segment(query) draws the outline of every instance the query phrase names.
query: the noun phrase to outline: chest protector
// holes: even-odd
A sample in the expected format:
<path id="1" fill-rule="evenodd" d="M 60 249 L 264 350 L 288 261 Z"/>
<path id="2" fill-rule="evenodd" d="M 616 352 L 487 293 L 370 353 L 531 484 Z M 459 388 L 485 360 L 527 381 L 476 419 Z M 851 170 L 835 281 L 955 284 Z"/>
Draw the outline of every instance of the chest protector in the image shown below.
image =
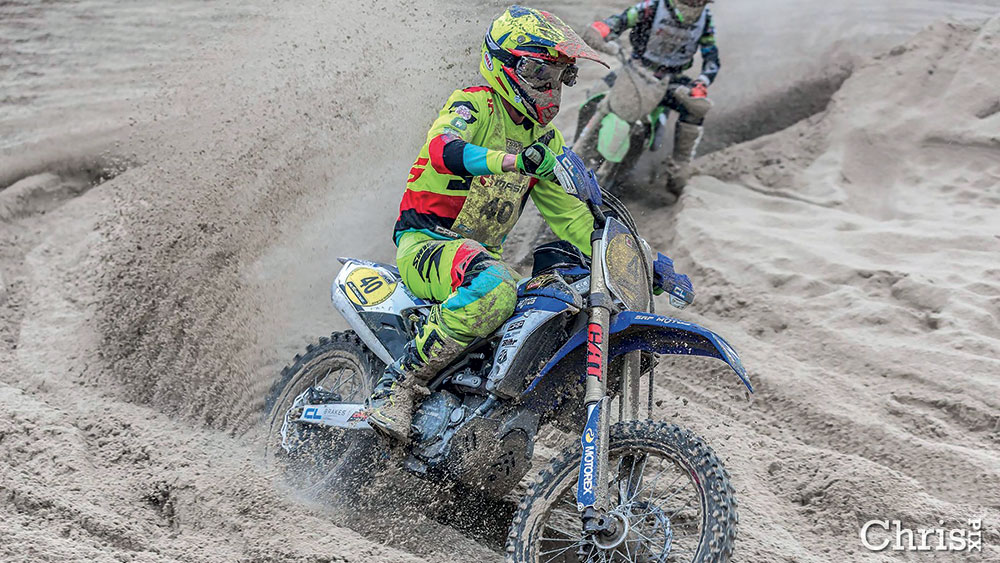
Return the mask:
<path id="1" fill-rule="evenodd" d="M 452 230 L 462 236 L 476 240 L 493 252 L 498 252 L 505 239 L 519 218 L 532 181 L 530 177 L 514 172 L 473 178 L 464 205 L 453 223 Z M 481 128 L 482 138 L 476 134 L 475 144 L 516 154 L 533 141 L 532 132 L 514 124 L 505 125 L 503 117 L 494 115 L 488 127 Z M 504 111 L 498 102 L 498 112 Z"/>
<path id="2" fill-rule="evenodd" d="M 643 57 L 647 62 L 657 66 L 674 67 L 684 67 L 691 62 L 698 50 L 701 36 L 705 27 L 708 16 L 708 10 L 703 10 L 701 15 L 692 27 L 677 22 L 672 12 L 665 1 L 661 1 L 658 6 Z"/>

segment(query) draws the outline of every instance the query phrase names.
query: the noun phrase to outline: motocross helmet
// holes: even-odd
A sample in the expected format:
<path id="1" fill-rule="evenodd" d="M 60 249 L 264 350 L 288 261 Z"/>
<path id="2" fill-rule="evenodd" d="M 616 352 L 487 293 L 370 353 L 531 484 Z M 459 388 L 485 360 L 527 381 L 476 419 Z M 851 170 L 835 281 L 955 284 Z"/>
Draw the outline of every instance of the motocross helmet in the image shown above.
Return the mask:
<path id="1" fill-rule="evenodd" d="M 694 25 L 698 20 L 707 6 L 707 4 L 714 0 L 665 0 L 673 8 L 678 20 L 683 24 L 688 25 Z"/>
<path id="2" fill-rule="evenodd" d="M 572 87 L 577 76 L 576 58 L 586 58 L 608 66 L 572 29 L 553 14 L 544 11 L 513 5 L 491 24 L 483 44 L 480 71 L 491 88 L 512 106 L 534 123 L 543 126 L 551 122 L 559 110 L 563 83 Z"/>

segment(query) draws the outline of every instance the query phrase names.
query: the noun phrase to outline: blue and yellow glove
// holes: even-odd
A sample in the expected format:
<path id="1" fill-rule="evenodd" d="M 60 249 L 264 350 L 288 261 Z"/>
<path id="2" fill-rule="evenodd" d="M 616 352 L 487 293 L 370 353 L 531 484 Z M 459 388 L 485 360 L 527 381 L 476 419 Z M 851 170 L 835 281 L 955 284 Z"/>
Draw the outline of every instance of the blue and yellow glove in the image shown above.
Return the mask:
<path id="1" fill-rule="evenodd" d="M 677 308 L 682 309 L 693 302 L 695 296 L 692 283 L 687 275 L 675 273 L 673 260 L 659 252 L 654 263 L 654 294 L 659 295 L 665 292 L 670 295 L 670 304 Z"/>

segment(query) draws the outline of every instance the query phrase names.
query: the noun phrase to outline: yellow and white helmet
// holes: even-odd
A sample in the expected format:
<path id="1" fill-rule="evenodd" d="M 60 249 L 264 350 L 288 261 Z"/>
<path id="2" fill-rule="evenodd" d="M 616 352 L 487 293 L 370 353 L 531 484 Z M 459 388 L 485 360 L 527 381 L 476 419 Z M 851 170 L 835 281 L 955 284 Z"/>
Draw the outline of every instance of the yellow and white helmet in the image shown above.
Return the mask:
<path id="1" fill-rule="evenodd" d="M 480 70 L 490 87 L 521 113 L 540 126 L 550 123 L 559 111 L 562 84 L 573 86 L 577 73 L 576 58 L 586 58 L 608 66 L 572 29 L 556 16 L 548 12 L 514 5 L 492 22 L 483 44 Z"/>

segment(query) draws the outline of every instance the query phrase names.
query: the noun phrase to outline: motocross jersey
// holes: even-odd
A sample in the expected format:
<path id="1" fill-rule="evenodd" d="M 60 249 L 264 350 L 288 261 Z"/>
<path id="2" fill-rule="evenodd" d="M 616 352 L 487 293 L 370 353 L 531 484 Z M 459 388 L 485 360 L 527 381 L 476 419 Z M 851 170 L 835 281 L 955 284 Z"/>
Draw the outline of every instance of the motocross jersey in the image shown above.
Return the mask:
<path id="1" fill-rule="evenodd" d="M 632 58 L 641 60 L 644 65 L 653 69 L 658 76 L 683 72 L 692 66 L 696 51 L 700 49 L 703 59 L 701 78 L 707 85 L 715 80 L 721 66 L 711 11 L 706 7 L 697 22 L 682 23 L 666 0 L 644 0 L 629 8 L 619 15 L 614 15 L 602 21 L 608 27 L 606 35 L 612 33 L 616 36 L 631 28 L 630 39 L 633 49 Z"/>
<path id="2" fill-rule="evenodd" d="M 430 130 L 427 139 L 410 171 L 394 231 L 394 242 L 398 246 L 402 234 L 417 231 L 439 240 L 473 239 L 499 257 L 504 240 L 520 216 L 529 196 L 556 235 L 590 254 L 593 219 L 585 204 L 566 193 L 557 183 L 539 180 L 514 172 L 502 172 L 502 161 L 505 154 L 516 154 L 535 142 L 545 143 L 557 154 L 563 154 L 563 135 L 551 125 L 539 126 L 527 119 L 521 124 L 515 124 L 504 107 L 501 98 L 489 87 L 482 86 L 453 91 Z"/>

